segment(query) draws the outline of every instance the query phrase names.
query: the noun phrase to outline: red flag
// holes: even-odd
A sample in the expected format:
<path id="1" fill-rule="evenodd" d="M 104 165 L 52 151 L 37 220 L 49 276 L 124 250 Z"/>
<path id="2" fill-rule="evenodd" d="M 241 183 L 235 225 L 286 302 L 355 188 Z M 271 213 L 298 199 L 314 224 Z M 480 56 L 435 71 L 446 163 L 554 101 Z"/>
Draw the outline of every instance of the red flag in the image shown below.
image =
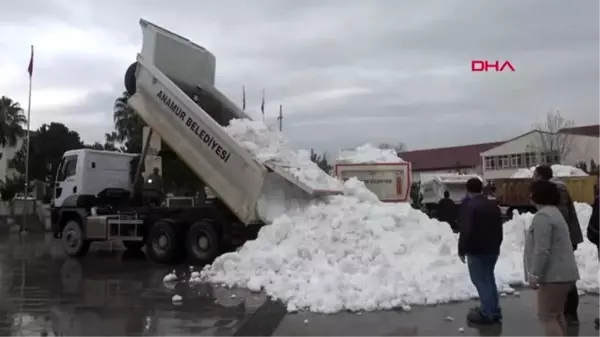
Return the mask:
<path id="1" fill-rule="evenodd" d="M 33 69 L 34 56 L 34 52 L 33 45 L 31 47 L 31 55 L 29 64 L 28 69 L 29 76 L 32 77 Z"/>

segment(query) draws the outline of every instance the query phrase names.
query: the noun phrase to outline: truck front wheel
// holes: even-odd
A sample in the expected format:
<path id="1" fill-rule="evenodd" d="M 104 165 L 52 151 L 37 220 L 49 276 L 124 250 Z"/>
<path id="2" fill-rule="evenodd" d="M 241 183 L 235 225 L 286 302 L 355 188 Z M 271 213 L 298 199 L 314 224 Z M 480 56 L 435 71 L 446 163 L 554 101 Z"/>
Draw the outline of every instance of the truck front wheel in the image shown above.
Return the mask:
<path id="1" fill-rule="evenodd" d="M 155 262 L 165 264 L 177 262 L 181 256 L 182 250 L 180 247 L 182 239 L 181 238 L 176 231 L 172 223 L 164 221 L 159 221 L 152 226 L 148 232 L 146 246 L 146 253 L 151 260 Z"/>
<path id="2" fill-rule="evenodd" d="M 199 221 L 192 225 L 187 232 L 186 239 L 186 248 L 189 258 L 195 263 L 202 264 L 211 262 L 216 258 L 219 253 L 219 237 L 212 223 L 208 221 Z"/>
<path id="3" fill-rule="evenodd" d="M 81 257 L 87 254 L 89 250 L 91 242 L 88 240 L 86 240 L 81 226 L 78 222 L 74 220 L 69 220 L 63 229 L 61 239 L 62 239 L 63 249 L 68 256 L 73 257 Z"/>

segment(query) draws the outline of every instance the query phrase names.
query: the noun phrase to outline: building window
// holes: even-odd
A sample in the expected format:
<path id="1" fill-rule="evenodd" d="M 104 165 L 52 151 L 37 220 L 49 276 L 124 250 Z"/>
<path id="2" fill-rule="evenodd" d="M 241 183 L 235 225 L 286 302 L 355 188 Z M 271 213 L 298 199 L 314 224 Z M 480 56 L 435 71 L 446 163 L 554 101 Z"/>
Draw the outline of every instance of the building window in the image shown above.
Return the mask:
<path id="1" fill-rule="evenodd" d="M 489 157 L 485 157 L 485 166 L 486 170 L 495 170 L 497 167 L 496 157 L 494 156 L 487 156 Z"/>
<path id="2" fill-rule="evenodd" d="M 511 168 L 521 168 L 523 163 L 522 162 L 522 154 L 512 154 L 510 158 L 511 162 Z"/>
<path id="3" fill-rule="evenodd" d="M 525 167 L 530 168 L 528 167 L 536 166 L 537 164 L 537 158 L 536 154 L 532 152 L 527 152 L 529 153 L 525 153 L 524 157 L 525 157 L 524 163 Z"/>
<path id="4" fill-rule="evenodd" d="M 491 170 L 492 168 L 492 158 L 490 157 L 485 157 L 484 160 L 484 165 L 486 170 Z"/>
<path id="5" fill-rule="evenodd" d="M 499 168 L 503 169 L 511 167 L 510 166 L 510 164 L 509 155 L 503 155 L 498 159 L 500 160 L 499 164 Z"/>

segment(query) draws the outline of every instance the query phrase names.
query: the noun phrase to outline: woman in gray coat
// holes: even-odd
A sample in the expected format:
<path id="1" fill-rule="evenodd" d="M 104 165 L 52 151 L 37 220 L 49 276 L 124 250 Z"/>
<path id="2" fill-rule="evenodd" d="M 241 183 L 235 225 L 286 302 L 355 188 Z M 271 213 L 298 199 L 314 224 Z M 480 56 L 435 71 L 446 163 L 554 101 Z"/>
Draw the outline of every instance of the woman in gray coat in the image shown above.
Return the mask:
<path id="1" fill-rule="evenodd" d="M 538 210 L 526 235 L 524 258 L 525 275 L 529 283 L 538 287 L 537 298 L 538 316 L 543 324 L 547 336 L 566 336 L 566 325 L 563 314 L 563 309 L 569 292 L 579 278 L 579 274 L 570 238 L 568 226 L 557 206 L 560 202 L 560 193 L 556 185 L 548 181 L 535 181 L 531 187 L 531 199 Z"/>

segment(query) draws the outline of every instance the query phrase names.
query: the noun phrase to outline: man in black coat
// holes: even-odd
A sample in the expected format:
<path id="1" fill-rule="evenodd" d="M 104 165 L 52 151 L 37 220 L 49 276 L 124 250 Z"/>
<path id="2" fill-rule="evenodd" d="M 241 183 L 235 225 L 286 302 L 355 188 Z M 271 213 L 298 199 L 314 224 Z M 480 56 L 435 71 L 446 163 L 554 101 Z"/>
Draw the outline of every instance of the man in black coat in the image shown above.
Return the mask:
<path id="1" fill-rule="evenodd" d="M 568 225 L 573 251 L 577 249 L 578 244 L 583 243 L 583 236 L 573 201 L 565 184 L 559 179 L 553 176 L 552 168 L 548 165 L 538 165 L 534 171 L 533 180 L 542 180 L 554 182 L 559 189 L 561 196 L 560 204 L 558 207 Z M 579 325 L 578 312 L 579 296 L 576 285 L 572 289 L 569 293 L 565 304 L 564 311 L 565 319 L 568 325 Z"/>
<path id="2" fill-rule="evenodd" d="M 438 203 L 437 208 L 437 212 L 436 212 L 438 220 L 448 223 L 454 233 L 458 233 L 457 222 L 457 212 L 458 208 L 454 201 L 449 197 L 450 195 L 448 191 L 444 191 L 444 197 Z"/>
<path id="3" fill-rule="evenodd" d="M 475 324 L 492 324 L 500 322 L 502 317 L 494 271 L 499 256 L 503 235 L 501 211 L 497 204 L 482 194 L 483 185 L 480 179 L 472 178 L 467 181 L 466 188 L 470 199 L 460 210 L 458 254 L 461 260 L 467 263 L 471 280 L 478 292 L 481 306 L 472 310 L 467 316 L 468 321 Z"/>

